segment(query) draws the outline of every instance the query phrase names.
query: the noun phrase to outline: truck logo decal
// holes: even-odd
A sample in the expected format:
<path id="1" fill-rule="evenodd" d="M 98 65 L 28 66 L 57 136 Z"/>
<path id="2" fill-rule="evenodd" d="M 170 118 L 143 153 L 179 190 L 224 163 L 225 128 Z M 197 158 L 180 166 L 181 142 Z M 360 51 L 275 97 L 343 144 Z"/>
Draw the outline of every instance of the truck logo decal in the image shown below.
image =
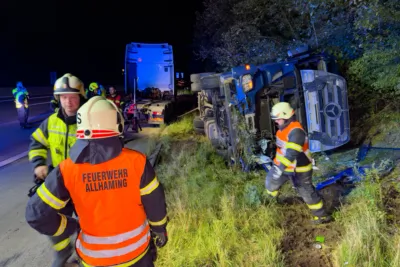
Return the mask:
<path id="1" fill-rule="evenodd" d="M 334 102 L 330 103 L 325 106 L 324 113 L 330 118 L 335 119 L 341 116 L 342 110 L 340 106 L 336 103 L 332 103 Z"/>

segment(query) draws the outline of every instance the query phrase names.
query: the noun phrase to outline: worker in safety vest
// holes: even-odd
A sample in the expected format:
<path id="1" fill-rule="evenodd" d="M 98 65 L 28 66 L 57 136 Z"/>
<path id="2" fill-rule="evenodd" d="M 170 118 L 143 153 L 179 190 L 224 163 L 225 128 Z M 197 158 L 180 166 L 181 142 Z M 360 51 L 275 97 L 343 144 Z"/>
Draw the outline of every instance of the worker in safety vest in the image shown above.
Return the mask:
<path id="1" fill-rule="evenodd" d="M 329 222 L 333 219 L 326 212 L 323 201 L 318 193 L 312 183 L 312 161 L 307 135 L 302 126 L 295 118 L 294 114 L 294 110 L 289 103 L 281 102 L 273 106 L 271 114 L 272 119 L 277 123 L 279 129 L 276 134 L 276 142 L 277 148 L 276 155 L 273 166 L 267 175 L 265 184 L 268 194 L 277 198 L 278 191 L 283 184 L 289 180 L 291 180 L 294 186 L 313 214 L 313 223 L 317 224 Z"/>
<path id="2" fill-rule="evenodd" d="M 90 82 L 88 89 L 86 89 L 86 95 L 87 99 L 89 99 L 94 96 L 98 95 L 99 85 L 97 82 L 92 82 L 91 84 Z"/>
<path id="3" fill-rule="evenodd" d="M 33 167 L 36 180 L 45 180 L 49 172 L 49 168 L 47 165 L 47 159 L 48 151 L 50 151 L 52 164 L 50 165 L 50 169 L 58 166 L 61 161 L 67 158 L 70 149 L 76 140 L 76 132 L 77 128 L 76 119 L 76 114 L 80 106 L 85 102 L 84 85 L 80 79 L 70 74 L 66 74 L 56 81 L 54 88 L 54 95 L 61 107 L 58 112 L 51 115 L 47 118 L 31 136 L 31 142 L 29 152 L 29 159 Z M 62 226 L 61 224 L 59 231 L 53 232 L 50 238 L 55 252 L 55 258 L 52 267 L 62 267 L 73 253 L 73 248 L 70 241 L 69 235 L 66 235 L 61 232 Z M 59 208 L 58 212 L 67 216 L 72 216 L 74 209 L 73 205 L 69 202 L 62 206 L 51 197 L 47 199 L 47 192 L 44 186 L 39 188 L 35 195 L 53 207 Z M 51 232 L 52 226 L 49 226 Z"/>
<path id="4" fill-rule="evenodd" d="M 155 243 L 156 247 L 163 247 L 168 241 L 166 229 L 167 217 L 165 198 L 163 188 L 156 175 L 152 166 L 144 154 L 137 151 L 126 149 L 120 139 L 123 129 L 123 118 L 117 107 L 111 102 L 100 96 L 94 96 L 78 110 L 77 119 L 78 126 L 77 135 L 78 140 L 71 149 L 69 158 L 60 163 L 49 175 L 39 189 L 44 194 L 33 196 L 28 203 L 26 211 L 26 218 L 31 227 L 43 234 L 50 235 L 57 233 L 68 236 L 80 228 L 80 232 L 76 242 L 76 251 L 82 266 L 153 266 Z M 59 214 L 59 209 L 66 205 L 71 199 L 79 216 L 79 222 L 72 218 Z"/>
<path id="5" fill-rule="evenodd" d="M 23 128 L 29 128 L 28 122 L 29 112 L 29 108 L 28 104 L 29 94 L 27 90 L 23 85 L 21 81 L 16 82 L 16 88 L 13 89 L 12 92 L 16 106 L 18 114 L 18 119 L 20 123 L 20 127 Z"/>

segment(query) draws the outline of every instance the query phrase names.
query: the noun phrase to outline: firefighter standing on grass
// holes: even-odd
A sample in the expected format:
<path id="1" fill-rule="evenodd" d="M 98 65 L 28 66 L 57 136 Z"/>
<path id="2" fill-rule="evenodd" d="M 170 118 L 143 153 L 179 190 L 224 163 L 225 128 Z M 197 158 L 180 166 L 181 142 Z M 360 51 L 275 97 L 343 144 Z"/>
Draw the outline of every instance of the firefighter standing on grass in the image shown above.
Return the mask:
<path id="1" fill-rule="evenodd" d="M 82 266 L 149 266 L 153 266 L 156 253 L 153 238 L 156 246 L 163 247 L 168 241 L 166 230 L 167 218 L 165 198 L 163 188 L 157 178 L 152 166 L 142 153 L 124 148 L 120 138 L 123 131 L 123 118 L 117 107 L 111 102 L 100 96 L 94 96 L 78 110 L 77 117 L 78 128 L 77 135 L 78 139 L 70 151 L 70 157 L 62 162 L 49 175 L 42 186 L 43 197 L 35 196 L 31 198 L 26 210 L 26 219 L 31 226 L 42 234 L 51 235 L 58 232 L 67 237 L 80 228 L 81 229 L 76 242 L 76 250 Z M 79 221 L 59 213 L 59 208 L 66 205 L 69 200 L 73 201 L 76 210 L 79 215 Z M 50 204 L 46 199 L 51 199 Z"/>
<path id="2" fill-rule="evenodd" d="M 66 74 L 56 81 L 54 88 L 54 96 L 60 104 L 58 112 L 53 114 L 47 118 L 31 136 L 31 142 L 29 152 L 29 159 L 34 169 L 35 179 L 44 180 L 53 167 L 56 167 L 60 162 L 68 157 L 69 150 L 76 140 L 76 113 L 79 108 L 85 101 L 84 86 L 81 80 L 71 74 Z M 50 239 L 53 245 L 55 252 L 55 258 L 52 267 L 63 267 L 66 262 L 73 252 L 69 236 L 62 233 L 62 225 L 60 225 L 59 231 L 54 231 Z M 73 212 L 73 206 L 70 202 L 61 205 L 60 202 L 54 201 L 53 196 L 48 197 L 46 187 L 40 187 L 34 197 L 41 199 L 53 207 L 58 209 L 58 212 L 67 216 L 72 216 Z M 49 168 L 47 165 L 47 157 L 48 151 L 50 151 L 52 163 Z"/>
<path id="3" fill-rule="evenodd" d="M 313 214 L 313 222 L 316 224 L 325 223 L 333 220 L 326 212 L 323 201 L 312 184 L 312 161 L 307 135 L 300 123 L 295 118 L 293 109 L 288 102 L 280 102 L 273 106 L 271 114 L 272 118 L 278 125 L 279 129 L 276 134 L 277 151 L 273 166 L 267 175 L 265 184 L 268 194 L 277 198 L 278 191 L 283 184 L 289 180 L 292 180 L 294 186 Z"/>

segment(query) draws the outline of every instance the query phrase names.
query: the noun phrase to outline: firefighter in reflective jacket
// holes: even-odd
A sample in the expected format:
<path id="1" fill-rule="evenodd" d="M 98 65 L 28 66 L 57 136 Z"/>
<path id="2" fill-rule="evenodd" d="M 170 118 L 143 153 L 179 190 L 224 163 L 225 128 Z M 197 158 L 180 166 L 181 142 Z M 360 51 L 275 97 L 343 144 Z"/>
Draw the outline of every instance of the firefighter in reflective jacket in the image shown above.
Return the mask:
<path id="1" fill-rule="evenodd" d="M 325 210 L 323 201 L 312 184 L 312 161 L 311 154 L 309 150 L 308 138 L 303 128 L 299 122 L 295 120 L 294 111 L 290 104 L 285 102 L 280 102 L 273 106 L 271 114 L 272 119 L 277 123 L 279 129 L 276 135 L 276 140 L 277 148 L 276 155 L 273 166 L 267 175 L 265 184 L 268 194 L 277 198 L 278 191 L 283 184 L 289 180 L 291 180 L 294 186 L 313 214 L 313 223 L 318 224 L 328 222 L 332 219 Z"/>
<path id="2" fill-rule="evenodd" d="M 90 82 L 88 89 L 85 90 L 87 91 L 85 91 L 87 99 L 89 99 L 94 96 L 98 95 L 99 85 L 97 82 L 92 82 L 91 84 Z"/>
<path id="3" fill-rule="evenodd" d="M 70 147 L 76 142 L 76 113 L 79 108 L 85 101 L 84 86 L 81 80 L 70 74 L 66 74 L 56 81 L 54 88 L 54 95 L 61 107 L 58 112 L 51 115 L 44 121 L 41 124 L 31 136 L 31 142 L 29 152 L 29 158 L 34 170 L 35 178 L 44 180 L 50 171 L 47 165 L 47 155 L 49 150 L 52 163 L 50 167 L 56 167 L 63 160 L 67 158 Z M 50 239 L 53 244 L 55 252 L 55 258 L 52 267 L 59 267 L 63 266 L 73 252 L 69 237 L 55 233 Z M 58 212 L 72 217 L 73 207 L 70 203 Z M 38 192 L 41 197 L 44 193 Z"/>
<path id="4" fill-rule="evenodd" d="M 76 243 L 76 251 L 82 266 L 153 266 L 154 239 L 156 246 L 163 247 L 168 241 L 166 229 L 167 217 L 165 197 L 162 185 L 157 178 L 153 168 L 143 153 L 124 148 L 120 139 L 123 129 L 123 118 L 117 107 L 111 102 L 100 96 L 94 96 L 78 110 L 77 119 L 78 124 L 77 141 L 70 151 L 70 158 L 65 160 L 51 172 L 39 189 L 37 194 L 30 199 L 26 211 L 26 218 L 31 227 L 43 234 L 68 236 L 80 228 Z M 71 199 L 79 215 L 79 226 L 77 220 L 59 213 L 60 209 L 64 207 Z"/>

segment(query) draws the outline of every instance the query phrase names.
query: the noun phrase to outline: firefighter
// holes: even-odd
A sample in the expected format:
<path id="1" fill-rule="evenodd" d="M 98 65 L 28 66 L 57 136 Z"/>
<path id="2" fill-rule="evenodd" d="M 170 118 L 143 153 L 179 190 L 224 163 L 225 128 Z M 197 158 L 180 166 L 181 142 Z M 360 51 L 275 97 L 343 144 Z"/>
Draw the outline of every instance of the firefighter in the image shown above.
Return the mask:
<path id="1" fill-rule="evenodd" d="M 82 106 L 77 112 L 77 141 L 71 149 L 69 158 L 63 161 L 52 171 L 38 190 L 43 193 L 34 195 L 30 200 L 26 209 L 26 220 L 34 229 L 43 234 L 50 235 L 59 234 L 66 237 L 80 229 L 76 243 L 76 251 L 82 266 L 152 266 L 156 256 L 155 247 L 163 247 L 168 241 L 166 228 L 167 222 L 167 215 L 164 191 L 162 186 L 158 179 L 152 166 L 144 154 L 137 151 L 124 148 L 120 137 L 123 130 L 123 118 L 117 107 L 111 102 L 100 96 L 95 96 Z M 79 215 L 79 221 L 58 213 L 71 199 Z"/>
<path id="2" fill-rule="evenodd" d="M 29 152 L 29 159 L 33 167 L 36 181 L 41 180 L 45 180 L 50 170 L 59 165 L 60 162 L 68 157 L 68 153 L 71 147 L 76 142 L 76 113 L 80 106 L 85 102 L 84 85 L 80 79 L 70 74 L 66 74 L 57 80 L 54 87 L 54 95 L 61 107 L 58 112 L 51 115 L 47 118 L 31 136 L 31 142 Z M 69 236 L 63 235 L 56 231 L 50 239 L 53 245 L 55 252 L 55 258 L 52 267 L 62 267 L 73 253 L 73 249 L 71 245 Z M 72 216 L 74 210 L 72 204 L 69 203 L 58 212 L 67 216 Z M 47 155 L 49 150 L 50 152 L 52 164 L 48 168 L 47 163 Z M 39 190 L 36 195 L 45 196 L 46 192 Z"/>
<path id="3" fill-rule="evenodd" d="M 272 109 L 271 116 L 278 126 L 279 129 L 276 134 L 276 141 L 277 147 L 276 156 L 274 160 L 274 164 L 266 177 L 265 185 L 268 194 L 274 197 L 278 197 L 278 191 L 283 184 L 289 180 L 291 180 L 294 186 L 311 211 L 313 218 L 313 223 L 317 224 L 324 223 L 331 221 L 332 217 L 326 213 L 323 201 L 312 184 L 312 161 L 307 135 L 300 123 L 295 119 L 294 110 L 289 103 L 281 102 L 274 105 Z"/>
<path id="4" fill-rule="evenodd" d="M 14 100 L 18 114 L 18 119 L 20 123 L 20 127 L 24 129 L 29 127 L 28 123 L 29 111 L 28 98 L 29 100 L 29 94 L 27 90 L 23 85 L 21 81 L 16 82 L 16 88 L 12 90 L 12 93 L 14 97 Z"/>
<path id="5" fill-rule="evenodd" d="M 90 82 L 88 89 L 86 89 L 86 95 L 87 99 L 89 99 L 94 96 L 98 95 L 99 86 L 97 82 L 92 82 L 91 84 Z"/>
<path id="6" fill-rule="evenodd" d="M 110 86 L 112 87 L 109 87 L 109 96 L 107 96 L 107 99 L 114 102 L 114 103 L 117 107 L 121 109 L 121 105 L 123 104 L 121 99 L 121 95 L 118 94 L 114 86 Z"/>

